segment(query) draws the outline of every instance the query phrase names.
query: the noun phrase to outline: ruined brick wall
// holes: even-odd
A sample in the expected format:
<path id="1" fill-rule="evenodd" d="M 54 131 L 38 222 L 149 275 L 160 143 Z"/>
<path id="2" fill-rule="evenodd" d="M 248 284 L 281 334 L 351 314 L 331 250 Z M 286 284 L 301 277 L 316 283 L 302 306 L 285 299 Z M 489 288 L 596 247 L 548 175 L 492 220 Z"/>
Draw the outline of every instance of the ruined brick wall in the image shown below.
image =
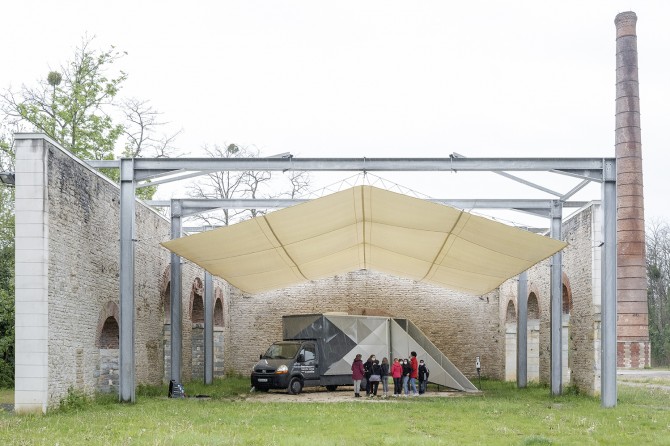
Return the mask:
<path id="1" fill-rule="evenodd" d="M 50 226 L 49 241 L 49 400 L 54 403 L 64 396 L 70 386 L 90 393 L 99 386 L 96 377 L 106 370 L 111 352 L 102 352 L 96 345 L 101 311 L 110 301 L 118 305 L 119 299 L 119 190 L 107 180 L 59 149 L 49 145 L 48 152 L 48 209 Z M 169 260 L 168 252 L 157 245 L 161 235 L 167 235 L 166 221 L 154 212 L 142 206 L 137 206 L 138 238 L 136 249 L 136 262 L 143 267 L 136 270 L 136 327 L 135 340 L 137 376 L 138 383 L 159 383 L 162 376 L 162 309 L 160 305 L 158 286 L 163 269 Z"/>
<path id="2" fill-rule="evenodd" d="M 248 375 L 259 354 L 272 342 L 282 337 L 281 315 L 341 311 L 353 314 L 383 315 L 411 319 L 467 377 L 475 378 L 474 357 L 480 355 L 483 375 L 499 379 L 505 378 L 505 319 L 508 300 L 512 299 L 516 308 L 516 279 L 510 280 L 498 290 L 480 298 L 372 271 L 357 271 L 280 290 L 248 296 L 214 277 L 215 299 L 220 296 L 223 310 L 222 323 L 215 329 L 215 374 L 235 372 Z M 114 351 L 102 351 L 96 344 L 105 310 L 110 303 L 118 305 L 119 221 L 119 191 L 117 187 L 71 156 L 52 146 L 48 146 L 49 288 L 49 399 L 54 403 L 64 396 L 70 386 L 89 392 L 95 389 L 118 385 L 113 379 Z M 165 300 L 169 284 L 169 253 L 158 244 L 169 237 L 169 221 L 139 203 L 136 212 L 137 231 L 136 258 L 136 383 L 160 384 L 169 376 L 169 319 L 166 315 Z M 577 385 L 594 388 L 594 371 L 599 368 L 594 348 L 598 336 L 599 302 L 595 302 L 593 286 L 593 211 L 589 209 L 564 222 L 564 238 L 571 244 L 563 254 L 564 270 L 570 286 L 573 303 L 570 352 L 573 361 L 573 379 Z M 193 356 L 193 298 L 205 276 L 200 269 L 187 261 L 183 266 L 182 289 L 182 374 L 184 381 L 201 374 L 199 360 Z M 529 290 L 537 294 L 540 314 L 539 357 L 540 378 L 547 383 L 549 379 L 549 259 L 529 270 Z"/>
<path id="3" fill-rule="evenodd" d="M 592 239 L 594 216 L 594 207 L 588 207 L 565 221 L 562 228 L 563 239 L 570 244 L 563 254 L 563 285 L 568 288 L 570 301 L 570 316 L 568 349 L 571 383 L 582 390 L 592 394 L 599 389 L 594 389 L 594 371 L 596 367 L 594 363 L 594 333 L 595 319 L 599 317 L 600 309 L 594 306 L 593 297 L 593 275 L 594 257 L 593 252 L 597 247 L 596 241 Z"/>
<path id="4" fill-rule="evenodd" d="M 116 391 L 118 384 L 118 368 L 114 370 L 114 361 L 118 356 L 118 349 L 101 349 L 96 344 L 102 327 L 101 316 L 109 305 L 119 305 L 119 188 L 78 160 L 54 146 L 47 144 L 48 177 L 49 261 L 48 265 L 49 375 L 48 380 L 49 404 L 57 404 L 70 387 L 89 393 L 98 390 Z M 165 271 L 169 269 L 170 253 L 158 244 L 170 238 L 170 224 L 165 218 L 138 202 L 136 206 L 135 285 L 135 355 L 137 384 L 161 384 L 167 375 L 165 365 L 165 331 L 169 334 L 163 298 L 165 294 Z M 192 287 L 197 278 L 202 279 L 204 271 L 188 263 L 183 266 L 182 291 L 183 324 L 182 352 L 183 376 L 191 377 L 191 316 L 189 310 Z M 222 282 L 216 278 L 214 284 L 221 288 Z"/>
<path id="5" fill-rule="evenodd" d="M 231 288 L 228 313 L 232 328 L 226 352 L 225 360 L 232 370 L 248 375 L 260 354 L 274 341 L 282 339 L 281 315 L 342 311 L 353 314 L 384 315 L 409 319 L 468 377 L 476 377 L 475 356 L 480 355 L 482 364 L 482 374 L 494 378 L 502 378 L 504 371 L 504 345 L 503 327 L 498 317 L 498 293 L 494 292 L 482 297 L 470 296 L 409 280 L 371 271 L 357 271 L 271 292 L 247 295 Z"/>
<path id="6" fill-rule="evenodd" d="M 599 391 L 599 333 L 600 309 L 599 292 L 600 250 L 596 242 L 599 236 L 599 203 L 587 207 L 564 221 L 562 228 L 562 239 L 568 243 L 562 254 L 563 277 L 562 281 L 569 297 L 569 317 L 564 317 L 563 387 L 573 384 L 591 395 Z M 540 317 L 539 324 L 539 380 L 549 384 L 551 375 L 550 334 L 550 258 L 531 268 L 528 272 L 528 294 L 534 293 L 538 300 Z M 510 279 L 500 287 L 500 296 L 499 319 L 505 322 L 507 307 L 511 300 L 517 309 L 517 279 Z M 594 285 L 599 288 L 594 291 Z"/>

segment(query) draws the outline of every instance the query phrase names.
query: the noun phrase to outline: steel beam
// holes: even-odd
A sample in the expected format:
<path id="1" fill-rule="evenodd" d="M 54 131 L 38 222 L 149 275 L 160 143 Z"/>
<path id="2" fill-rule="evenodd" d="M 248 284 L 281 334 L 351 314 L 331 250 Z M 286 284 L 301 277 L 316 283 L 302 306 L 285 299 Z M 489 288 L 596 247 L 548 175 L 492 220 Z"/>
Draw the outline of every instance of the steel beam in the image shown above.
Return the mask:
<path id="1" fill-rule="evenodd" d="M 171 330 L 170 334 L 171 338 L 170 349 L 171 355 L 170 378 L 180 384 L 181 380 L 182 356 L 182 283 L 181 257 L 171 252 L 170 298 L 171 324 Z M 181 203 L 177 200 L 173 200 L 171 210 L 171 238 L 174 239 L 181 237 Z"/>
<path id="2" fill-rule="evenodd" d="M 182 204 L 183 217 L 217 209 L 260 209 L 283 208 L 311 201 L 311 199 L 179 199 Z M 551 211 L 553 200 L 549 199 L 426 199 L 425 201 L 452 206 L 461 209 L 509 209 L 525 211 L 529 210 L 547 212 Z M 171 200 L 146 200 L 145 204 L 156 207 L 171 207 Z M 578 208 L 588 205 L 588 201 L 569 201 L 563 203 L 563 207 Z"/>
<path id="3" fill-rule="evenodd" d="M 607 408 L 615 407 L 617 403 L 617 386 L 616 377 L 617 355 L 617 222 L 616 162 L 606 163 L 606 168 L 604 172 L 605 180 L 602 186 L 603 227 L 603 244 L 601 248 L 601 346 L 601 406 Z"/>
<path id="4" fill-rule="evenodd" d="M 204 308 L 204 381 L 205 384 L 212 384 L 213 382 L 214 365 L 213 342 L 213 327 L 214 323 L 213 314 L 213 281 L 212 276 L 209 272 L 205 271 L 204 278 Z"/>
<path id="5" fill-rule="evenodd" d="M 119 348 L 119 400 L 123 402 L 135 402 L 135 352 L 134 348 L 135 334 L 134 277 L 134 256 L 135 204 L 133 168 L 134 159 L 125 159 L 121 161 L 120 182 L 120 264 L 119 278 L 120 286 L 120 319 Z"/>
<path id="6" fill-rule="evenodd" d="M 517 307 L 518 311 L 517 320 L 517 388 L 525 388 L 527 385 L 527 316 L 528 286 L 528 273 L 525 271 L 518 276 L 517 299 Z"/>
<path id="7" fill-rule="evenodd" d="M 562 394 L 562 252 L 560 251 L 552 256 L 550 271 L 550 346 L 551 394 L 556 396 Z M 562 203 L 558 200 L 554 200 L 554 207 L 552 211 L 550 233 L 551 237 L 557 240 L 561 240 L 562 224 Z"/>

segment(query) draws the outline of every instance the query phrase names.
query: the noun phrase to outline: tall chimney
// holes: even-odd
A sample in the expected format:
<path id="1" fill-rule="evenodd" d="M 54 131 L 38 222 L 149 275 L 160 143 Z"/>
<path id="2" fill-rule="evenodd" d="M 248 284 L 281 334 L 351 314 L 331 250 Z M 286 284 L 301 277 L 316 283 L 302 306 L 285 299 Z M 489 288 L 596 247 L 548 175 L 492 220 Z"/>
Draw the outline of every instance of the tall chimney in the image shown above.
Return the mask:
<path id="1" fill-rule="evenodd" d="M 637 45 L 636 27 L 637 17 L 633 11 L 619 13 L 615 18 L 616 32 L 616 100 L 615 145 L 617 165 L 617 329 L 617 367 L 640 368 L 650 365 L 650 349 L 648 319 L 643 188 Z"/>

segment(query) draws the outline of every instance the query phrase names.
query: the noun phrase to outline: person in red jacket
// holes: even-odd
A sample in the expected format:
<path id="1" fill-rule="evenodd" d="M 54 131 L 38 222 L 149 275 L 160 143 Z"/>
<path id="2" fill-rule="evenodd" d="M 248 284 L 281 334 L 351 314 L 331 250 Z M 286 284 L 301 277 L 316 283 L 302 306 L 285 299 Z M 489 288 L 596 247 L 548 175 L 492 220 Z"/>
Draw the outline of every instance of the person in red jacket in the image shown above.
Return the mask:
<path id="1" fill-rule="evenodd" d="M 395 358 L 391 367 L 391 376 L 393 377 L 394 385 L 394 392 L 393 397 L 397 397 L 401 395 L 402 389 L 402 383 L 401 385 L 402 377 L 402 366 L 397 358 Z"/>
<path id="2" fill-rule="evenodd" d="M 360 388 L 362 379 L 365 375 L 365 371 L 363 363 L 361 358 L 362 358 L 361 354 L 357 354 L 352 364 L 352 376 L 354 387 L 355 397 L 360 397 Z"/>
<path id="3" fill-rule="evenodd" d="M 418 376 L 418 368 L 417 353 L 414 351 L 412 351 L 410 360 L 411 366 L 410 383 L 410 387 L 412 391 L 414 396 L 418 395 L 418 391 L 417 388 L 416 383 Z"/>

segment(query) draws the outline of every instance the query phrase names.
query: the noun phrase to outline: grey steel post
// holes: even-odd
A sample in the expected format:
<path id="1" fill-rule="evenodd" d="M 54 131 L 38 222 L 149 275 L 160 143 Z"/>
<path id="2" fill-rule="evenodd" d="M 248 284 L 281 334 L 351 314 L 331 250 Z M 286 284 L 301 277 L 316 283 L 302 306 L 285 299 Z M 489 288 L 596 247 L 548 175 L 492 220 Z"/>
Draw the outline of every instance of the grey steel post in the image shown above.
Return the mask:
<path id="1" fill-rule="evenodd" d="M 552 256 L 550 271 L 550 340 L 551 350 L 550 354 L 551 360 L 551 395 L 561 395 L 562 391 L 562 252 L 559 251 Z M 561 232 L 562 220 L 562 203 L 558 200 L 554 200 L 551 212 L 551 224 L 550 233 L 552 238 L 560 240 L 562 236 Z"/>
<path id="2" fill-rule="evenodd" d="M 170 307 L 171 327 L 171 360 L 170 379 L 180 383 L 181 379 L 182 351 L 182 288 L 181 257 L 172 252 L 171 257 L 170 296 L 171 303 Z M 181 237 L 181 224 L 182 212 L 180 200 L 171 200 L 171 238 L 173 239 Z"/>
<path id="3" fill-rule="evenodd" d="M 617 403 L 617 388 L 616 377 L 617 355 L 617 224 L 616 163 L 610 160 L 606 165 L 603 173 L 604 179 L 602 189 L 603 225 L 603 244 L 601 250 L 601 286 L 602 292 L 601 301 L 601 405 L 606 408 L 615 407 Z"/>
<path id="4" fill-rule="evenodd" d="M 134 246 L 135 214 L 134 159 L 122 159 L 120 166 L 120 267 L 119 275 L 120 293 L 119 389 L 119 401 L 124 402 L 135 402 L 135 352 L 134 348 L 135 334 L 134 289 Z"/>
<path id="5" fill-rule="evenodd" d="M 528 278 L 527 271 L 523 271 L 518 277 L 517 304 L 518 311 L 517 322 L 517 388 L 525 388 L 527 385 L 527 312 L 528 290 Z"/>
<path id="6" fill-rule="evenodd" d="M 213 352 L 213 326 L 214 322 L 213 317 L 213 283 L 212 276 L 209 272 L 205 271 L 204 278 L 205 283 L 204 298 L 204 351 L 205 355 L 204 360 L 204 384 L 212 384 L 213 380 L 214 365 L 213 362 L 214 357 Z"/>

